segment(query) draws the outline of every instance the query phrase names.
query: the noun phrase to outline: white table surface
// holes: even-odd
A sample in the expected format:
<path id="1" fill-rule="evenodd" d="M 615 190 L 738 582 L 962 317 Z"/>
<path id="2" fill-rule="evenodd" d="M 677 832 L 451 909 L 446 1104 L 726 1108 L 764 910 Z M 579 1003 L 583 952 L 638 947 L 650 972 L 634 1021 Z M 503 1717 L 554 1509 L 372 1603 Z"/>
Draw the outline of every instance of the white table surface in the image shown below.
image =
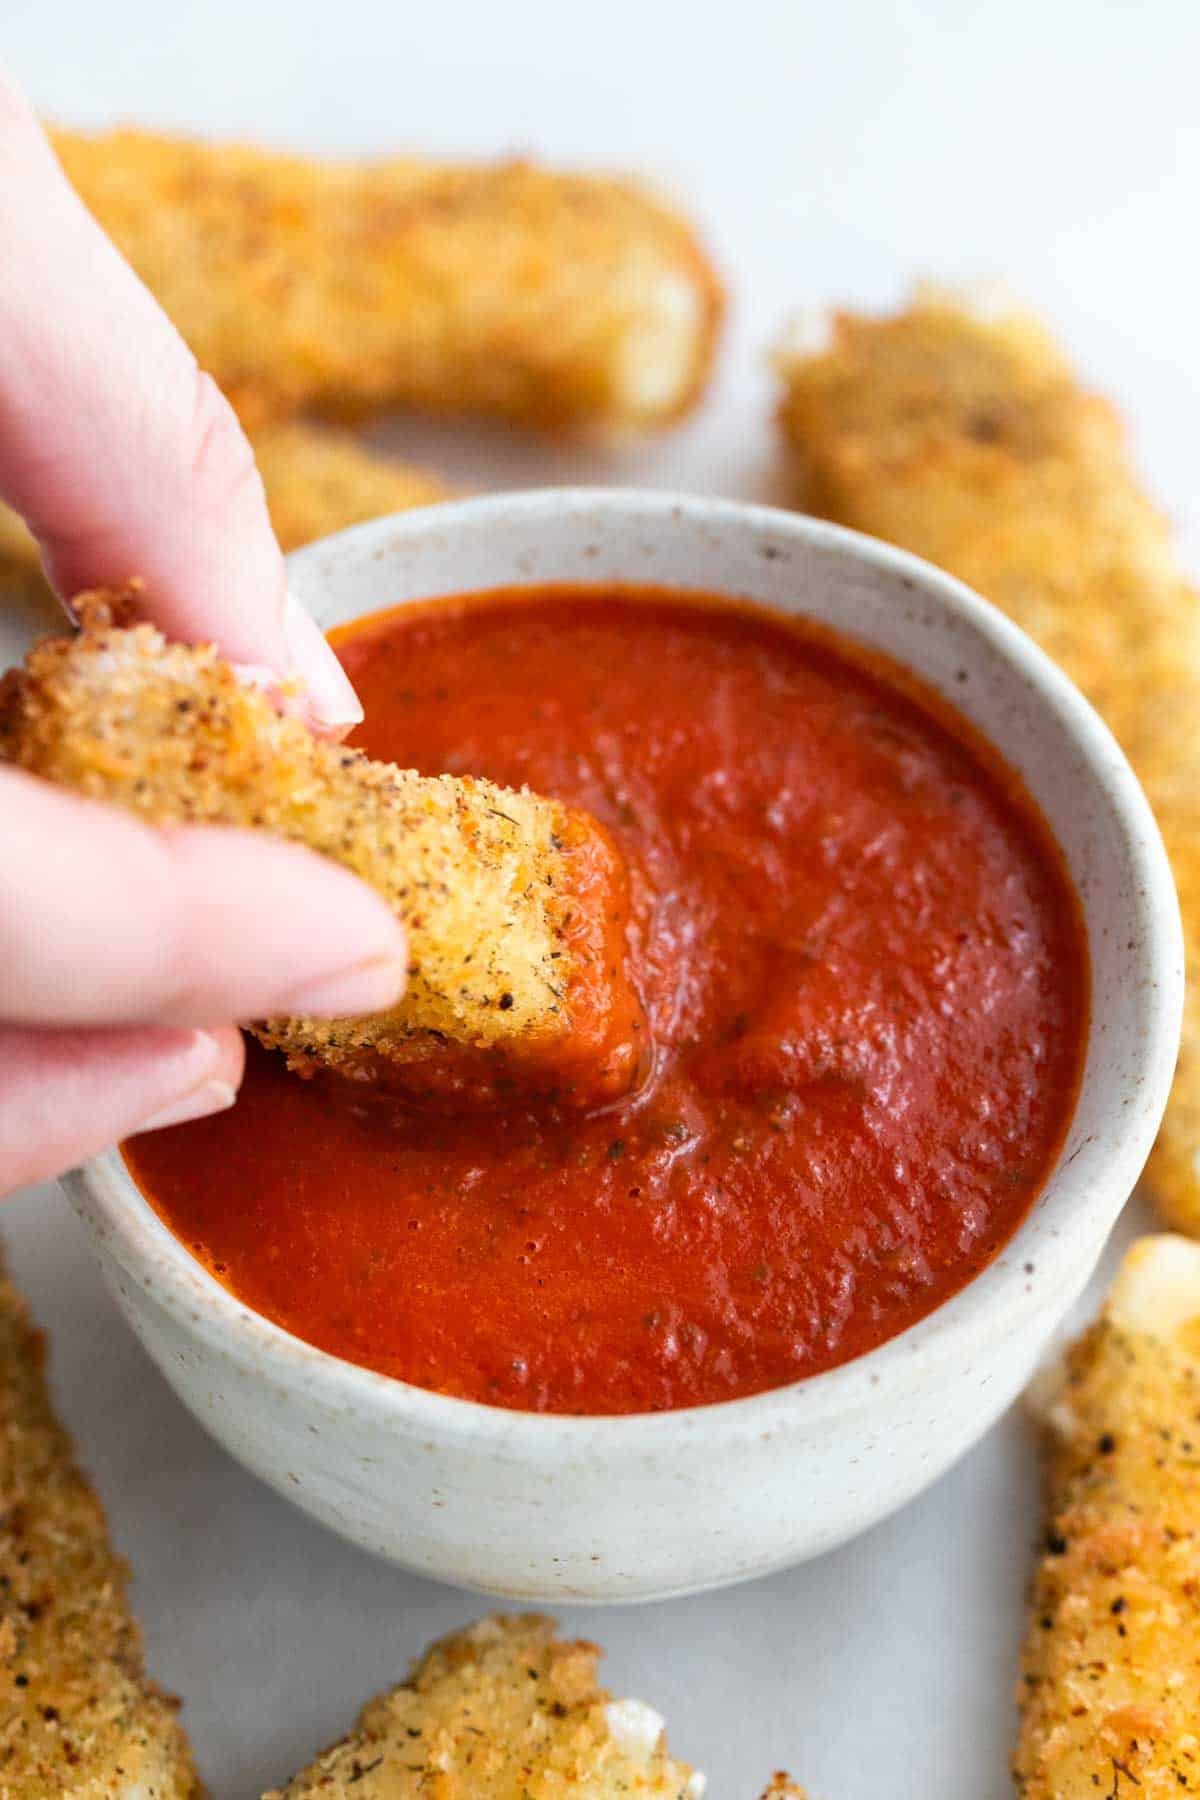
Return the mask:
<path id="1" fill-rule="evenodd" d="M 746 1 L 721 9 L 667 0 L 609 0 L 598 10 L 532 0 L 407 8 L 396 0 L 223 0 L 165 9 L 157 0 L 3 0 L 0 51 L 44 108 L 65 120 L 101 123 L 123 116 L 333 149 L 425 147 L 445 153 L 530 149 L 562 160 L 650 167 L 690 198 L 734 287 L 734 315 L 718 382 L 704 412 L 677 435 L 618 456 L 550 451 L 507 432 L 404 425 L 387 436 L 469 487 L 606 479 L 768 498 L 782 497 L 762 353 L 791 307 L 836 299 L 888 305 L 916 275 L 1003 274 L 1058 321 L 1092 377 L 1128 408 L 1143 464 L 1200 562 L 1193 423 L 1200 408 L 1200 274 L 1193 229 L 1200 132 L 1193 94 L 1200 57 L 1200 10 L 1189 0 L 1096 6 L 1095 0 Z M 854 1545 L 808 1567 L 716 1595 L 629 1610 L 566 1609 L 563 1626 L 605 1642 L 611 1683 L 664 1709 L 678 1750 L 710 1772 L 714 1800 L 751 1800 L 770 1769 L 785 1763 L 824 1800 L 1004 1800 L 1022 1591 L 1036 1525 L 1036 1473 L 1026 1430 L 1012 1415 L 932 1491 Z M 52 1335 L 54 1387 L 137 1573 L 135 1594 L 155 1674 L 186 1697 L 186 1718 L 216 1800 L 246 1800 L 299 1765 L 430 1638 L 483 1610 L 477 1598 L 396 1571 L 338 1543 L 232 1464 L 182 1409 L 116 1316 L 67 1204 L 48 1186 L 17 1197 L 2 1215 L 14 1266 Z M 23 624 L 0 620 L 0 662 L 18 651 Z"/>

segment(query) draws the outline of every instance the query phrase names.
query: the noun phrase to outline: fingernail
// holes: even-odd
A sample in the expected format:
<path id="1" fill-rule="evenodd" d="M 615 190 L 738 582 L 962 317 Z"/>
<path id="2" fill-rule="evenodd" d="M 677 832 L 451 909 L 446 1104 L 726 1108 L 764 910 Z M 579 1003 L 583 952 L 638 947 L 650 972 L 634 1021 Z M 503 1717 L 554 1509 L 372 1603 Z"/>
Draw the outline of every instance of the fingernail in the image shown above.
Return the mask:
<path id="1" fill-rule="evenodd" d="M 294 667 L 307 684 L 307 707 L 313 722 L 329 729 L 344 730 L 362 721 L 363 711 L 352 685 L 320 629 L 295 595 L 287 593 L 283 620 L 285 637 Z"/>
<path id="2" fill-rule="evenodd" d="M 227 1109 L 233 1105 L 236 1098 L 236 1091 L 230 1083 L 219 1079 L 212 1079 L 202 1083 L 185 1095 L 156 1112 L 137 1127 L 137 1132 L 147 1132 L 201 1118 Z"/>
<path id="3" fill-rule="evenodd" d="M 395 1005 L 403 993 L 407 979 L 407 963 L 392 956 L 366 962 L 303 986 L 277 1009 L 289 1015 L 311 1015 L 327 1017 L 360 1015 L 383 1011 Z"/>

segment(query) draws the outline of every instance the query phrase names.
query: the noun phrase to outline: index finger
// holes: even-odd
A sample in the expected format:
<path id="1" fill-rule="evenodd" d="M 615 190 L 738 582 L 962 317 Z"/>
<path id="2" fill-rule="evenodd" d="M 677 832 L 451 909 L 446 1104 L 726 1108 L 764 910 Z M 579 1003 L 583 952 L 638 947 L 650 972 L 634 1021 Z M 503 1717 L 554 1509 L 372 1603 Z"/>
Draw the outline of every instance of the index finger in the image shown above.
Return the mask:
<path id="1" fill-rule="evenodd" d="M 352 687 L 314 624 L 286 595 L 282 556 L 272 530 L 253 455 L 228 403 L 71 189 L 28 105 L 0 70 L 0 324 L 5 353 L 0 386 L 0 493 L 28 522 L 41 546 L 49 575 L 62 595 L 143 577 L 155 621 L 173 638 L 215 641 L 230 660 L 281 677 L 298 674 L 306 684 L 314 722 L 338 730 L 362 718 Z"/>

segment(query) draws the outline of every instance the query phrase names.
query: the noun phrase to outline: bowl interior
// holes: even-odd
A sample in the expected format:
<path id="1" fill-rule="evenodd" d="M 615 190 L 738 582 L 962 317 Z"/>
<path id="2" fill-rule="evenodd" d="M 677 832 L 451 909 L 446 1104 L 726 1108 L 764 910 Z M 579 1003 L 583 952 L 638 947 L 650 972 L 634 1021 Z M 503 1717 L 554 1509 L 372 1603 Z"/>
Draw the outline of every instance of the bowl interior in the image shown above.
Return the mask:
<path id="1" fill-rule="evenodd" d="M 1085 1070 L 1072 1126 L 1052 1177 L 1004 1254 L 928 1318 L 858 1360 L 783 1389 L 679 1413 L 592 1420 L 510 1413 L 425 1392 L 329 1357 L 250 1313 L 196 1265 L 137 1192 L 115 1152 L 92 1163 L 73 1187 L 77 1202 L 134 1278 L 153 1278 L 161 1300 L 187 1308 L 199 1333 L 237 1342 L 248 1359 L 294 1372 L 299 1361 L 313 1381 L 359 1403 L 470 1434 L 495 1433 L 544 1449 L 581 1431 L 673 1433 L 690 1430 L 689 1419 L 719 1413 L 757 1430 L 781 1409 L 851 1407 L 889 1367 L 969 1354 L 990 1333 L 1015 1331 L 1037 1310 L 1064 1310 L 1082 1285 L 1149 1152 L 1166 1099 L 1178 1042 L 1182 992 L 1182 943 L 1174 889 L 1159 835 L 1143 796 L 1114 739 L 1068 681 L 1001 615 L 954 581 L 904 553 L 802 516 L 728 502 L 598 490 L 552 490 L 444 505 L 358 527 L 291 557 L 290 585 L 325 628 L 416 598 L 546 582 L 637 582 L 726 594 L 810 618 L 902 663 L 964 714 L 1024 779 L 1062 847 L 1083 906 L 1092 966 L 1092 1010 Z"/>

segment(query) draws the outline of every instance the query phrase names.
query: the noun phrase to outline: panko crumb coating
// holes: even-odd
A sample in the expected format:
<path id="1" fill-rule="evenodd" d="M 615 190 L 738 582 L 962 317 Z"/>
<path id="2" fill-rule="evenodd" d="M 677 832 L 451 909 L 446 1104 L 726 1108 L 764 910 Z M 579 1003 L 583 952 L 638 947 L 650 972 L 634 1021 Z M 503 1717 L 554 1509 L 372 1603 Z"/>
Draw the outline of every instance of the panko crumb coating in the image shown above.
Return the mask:
<path id="1" fill-rule="evenodd" d="M 592 1643 L 559 1641 L 552 1621 L 535 1615 L 488 1617 L 430 1647 L 401 1685 L 367 1702 L 352 1732 L 266 1800 L 417 1800 L 555 1800 L 571 1794 L 589 1800 L 701 1800 L 704 1778 L 669 1755 L 660 1716 L 640 1701 L 616 1701 L 596 1680 L 599 1651 Z"/>
<path id="2" fill-rule="evenodd" d="M 73 1445 L 51 1406 L 44 1370 L 45 1346 L 21 1297 L 0 1267 L 0 1800 L 199 1800 L 202 1792 L 175 1702 L 146 1678 L 141 1636 L 127 1603 L 128 1569 L 111 1547 L 101 1502 L 75 1463 Z"/>
<path id="3" fill-rule="evenodd" d="M 1098 1322 L 1068 1352 L 1062 1365 L 1035 1383 L 1036 1409 L 1045 1429 L 1046 1533 L 1032 1590 L 1019 1693 L 1021 1725 L 1014 1766 L 1020 1800 L 1171 1800 L 1200 1791 L 1200 1245 L 1167 1235 L 1142 1239 L 1130 1249 Z"/>
<path id="4" fill-rule="evenodd" d="M 627 1091 L 642 1061 L 641 1010 L 625 978 L 626 870 L 607 833 L 590 816 L 550 799 L 467 777 L 425 776 L 369 760 L 362 752 L 317 739 L 258 690 L 240 682 L 211 646 L 170 645 L 154 627 L 137 620 L 137 584 L 121 595 L 82 596 L 75 604 L 84 629 L 78 637 L 45 640 L 0 681 L 0 759 L 92 799 L 119 804 L 153 824 L 202 823 L 255 828 L 305 845 L 345 865 L 380 892 L 406 928 L 410 959 L 408 990 L 390 1013 L 334 1020 L 272 1018 L 254 1030 L 301 1074 L 324 1068 L 422 1095 L 484 1098 L 516 1079 L 550 1083 L 563 1100 L 605 1098 Z"/>

